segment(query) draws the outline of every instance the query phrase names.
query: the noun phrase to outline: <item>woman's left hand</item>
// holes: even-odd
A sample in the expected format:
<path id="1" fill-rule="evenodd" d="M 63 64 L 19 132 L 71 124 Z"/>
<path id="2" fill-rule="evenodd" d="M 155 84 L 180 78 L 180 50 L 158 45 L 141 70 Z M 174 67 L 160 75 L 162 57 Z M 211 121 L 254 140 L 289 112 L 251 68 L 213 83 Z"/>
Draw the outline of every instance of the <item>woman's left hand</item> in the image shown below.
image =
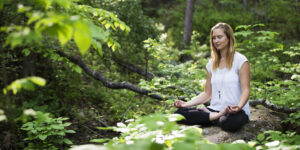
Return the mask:
<path id="1" fill-rule="evenodd" d="M 231 105 L 229 106 L 228 107 L 228 111 L 230 114 L 234 114 L 240 111 L 242 109 L 237 105 L 233 105 L 235 106 Z"/>

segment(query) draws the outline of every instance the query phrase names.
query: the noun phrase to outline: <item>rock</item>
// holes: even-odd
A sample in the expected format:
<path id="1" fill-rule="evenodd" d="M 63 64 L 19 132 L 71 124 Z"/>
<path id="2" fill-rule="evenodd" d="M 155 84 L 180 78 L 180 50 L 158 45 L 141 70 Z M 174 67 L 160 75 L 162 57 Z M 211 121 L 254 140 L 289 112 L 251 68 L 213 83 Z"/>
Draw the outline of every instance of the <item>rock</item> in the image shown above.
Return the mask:
<path id="1" fill-rule="evenodd" d="M 242 129 L 236 132 L 228 132 L 224 131 L 219 127 L 216 126 L 206 127 L 203 128 L 203 134 L 204 138 L 213 143 L 217 143 L 232 142 L 238 140 L 243 140 L 248 141 L 256 139 L 256 137 L 259 133 L 263 133 L 264 131 L 273 130 L 282 130 L 281 121 L 284 116 L 285 118 L 285 114 L 275 112 L 266 108 L 262 106 L 257 106 L 255 107 L 250 107 L 251 111 L 250 122 L 245 125 Z"/>

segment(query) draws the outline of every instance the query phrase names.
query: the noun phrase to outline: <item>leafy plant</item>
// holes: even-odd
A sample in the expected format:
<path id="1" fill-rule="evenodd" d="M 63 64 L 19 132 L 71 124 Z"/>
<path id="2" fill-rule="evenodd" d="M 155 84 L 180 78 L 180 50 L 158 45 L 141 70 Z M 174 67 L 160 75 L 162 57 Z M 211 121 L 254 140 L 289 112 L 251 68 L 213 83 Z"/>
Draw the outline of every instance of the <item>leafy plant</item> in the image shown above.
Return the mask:
<path id="1" fill-rule="evenodd" d="M 253 141 L 256 145 L 256 149 L 295 149 L 299 149 L 300 147 L 300 135 L 296 134 L 296 132 L 291 132 L 287 131 L 287 133 L 283 133 L 279 131 L 266 131 L 263 133 L 258 135 L 257 137 L 257 141 Z"/>
<path id="2" fill-rule="evenodd" d="M 45 86 L 46 82 L 46 80 L 40 77 L 34 76 L 30 77 L 28 77 L 20 79 L 18 79 L 14 81 L 9 85 L 5 88 L 3 89 L 3 93 L 6 94 L 7 94 L 7 91 L 13 91 L 13 94 L 17 94 L 17 92 L 18 92 L 22 89 L 29 90 L 33 90 L 35 89 L 34 84 L 41 86 Z"/>
<path id="3" fill-rule="evenodd" d="M 171 114 L 167 115 L 156 113 L 150 115 L 139 117 L 136 120 L 132 119 L 126 121 L 127 125 L 123 123 L 118 123 L 116 127 L 103 128 L 101 127 L 98 129 L 113 129 L 114 131 L 121 132 L 121 136 L 117 138 L 111 140 L 107 139 L 95 139 L 91 142 L 102 143 L 106 142 L 106 148 L 110 150 L 132 150 L 136 149 L 153 150 L 162 150 L 171 149 L 178 150 L 182 149 L 201 150 L 209 149 L 224 150 L 229 148 L 234 150 L 243 149 L 247 150 L 254 149 L 245 143 L 221 144 L 212 144 L 202 138 L 202 129 L 192 126 L 180 126 L 175 122 L 183 118 L 183 116 L 176 114 Z M 81 149 L 79 145 L 78 149 Z"/>
<path id="4" fill-rule="evenodd" d="M 28 141 L 29 141 L 28 146 L 24 149 L 59 149 L 64 143 L 69 145 L 73 143 L 69 140 L 69 139 L 65 137 L 67 133 L 75 133 L 75 131 L 66 129 L 66 127 L 70 126 L 72 124 L 68 122 L 63 122 L 69 119 L 61 117 L 57 118 L 52 118 L 49 113 L 45 113 L 37 111 L 38 112 L 31 111 L 30 115 L 33 115 L 34 119 L 33 121 L 30 121 L 22 125 L 21 130 L 22 130 L 26 131 L 27 137 L 23 140 Z M 28 111 L 27 114 L 28 116 Z"/>

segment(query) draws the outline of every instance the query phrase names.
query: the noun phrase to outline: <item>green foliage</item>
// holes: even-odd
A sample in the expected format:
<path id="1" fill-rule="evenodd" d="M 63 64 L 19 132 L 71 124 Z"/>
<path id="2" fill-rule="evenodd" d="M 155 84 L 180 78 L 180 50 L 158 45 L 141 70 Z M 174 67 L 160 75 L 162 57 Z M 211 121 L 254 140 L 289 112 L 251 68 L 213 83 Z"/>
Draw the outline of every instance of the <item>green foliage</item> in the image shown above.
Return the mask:
<path id="1" fill-rule="evenodd" d="M 121 21 L 113 14 L 102 9 L 98 9 L 83 5 L 79 5 L 70 0 L 58 1 L 46 0 L 44 1 L 27 1 L 23 4 L 19 4 L 17 11 L 20 15 L 24 13 L 27 17 L 26 26 L 17 25 L 5 26 L 1 27 L 1 31 L 6 32 L 8 35 L 6 39 L 5 45 L 9 45 L 13 49 L 16 47 L 26 46 L 41 45 L 41 41 L 43 40 L 43 34 L 57 38 L 60 42 L 62 46 L 64 45 L 73 38 L 82 55 L 86 53 L 92 44 L 97 49 L 100 54 L 102 53 L 101 45 L 106 42 L 108 46 L 115 50 L 121 46 L 109 36 L 110 32 L 110 27 L 114 29 L 119 28 L 128 33 L 131 29 Z M 94 25 L 96 24 L 102 24 L 105 28 Z M 101 19 L 93 19 L 97 17 Z"/>
<path id="2" fill-rule="evenodd" d="M 9 85 L 5 88 L 3 89 L 3 93 L 6 94 L 8 90 L 9 91 L 13 91 L 13 94 L 17 94 L 17 91 L 18 93 L 21 89 L 30 90 L 34 90 L 35 88 L 34 84 L 41 86 L 45 86 L 46 82 L 46 80 L 40 77 L 34 76 L 30 77 L 28 77 L 20 79 L 18 79 L 14 81 Z"/>
<path id="3" fill-rule="evenodd" d="M 263 133 L 258 135 L 257 137 L 257 141 L 253 141 L 253 145 L 255 143 L 256 150 L 257 149 L 295 149 L 299 149 L 300 147 L 300 135 L 296 134 L 296 132 L 291 132 L 283 133 L 279 131 L 266 131 Z"/>
<path id="4" fill-rule="evenodd" d="M 182 115 L 174 114 L 165 115 L 157 113 L 156 114 L 146 115 L 148 116 L 138 117 L 136 120 L 132 119 L 125 121 L 129 124 L 119 123 L 118 122 L 117 127 L 101 128 L 99 129 L 112 129 L 116 131 L 121 132 L 121 136 L 113 139 L 109 142 L 105 144 L 107 149 L 116 150 L 114 149 L 123 150 L 133 149 L 158 150 L 173 149 L 177 150 L 184 149 L 198 150 L 213 149 L 219 150 L 232 149 L 243 149 L 247 150 L 254 149 L 245 143 L 223 144 L 211 144 L 202 138 L 202 129 L 196 127 L 190 126 L 180 126 L 175 122 L 184 118 Z M 93 142 L 98 142 L 102 143 L 108 139 L 99 139 L 97 140 L 93 140 Z"/>
<path id="5" fill-rule="evenodd" d="M 75 131 L 66 129 L 66 127 L 70 126 L 72 124 L 68 122 L 63 122 L 69 118 L 58 117 L 60 118 L 52 118 L 49 113 L 45 113 L 37 111 L 38 112 L 32 111 L 28 112 L 24 111 L 25 115 L 33 115 L 34 119 L 33 121 L 30 121 L 22 125 L 21 129 L 25 131 L 26 131 L 27 137 L 23 140 L 28 141 L 29 141 L 28 146 L 24 149 L 59 149 L 59 148 L 63 143 L 71 145 L 72 143 L 69 139 L 65 137 L 67 133 L 75 133 Z"/>
<path id="6" fill-rule="evenodd" d="M 19 144 L 24 134 L 18 132 L 19 125 L 13 121 L 21 121 L 26 122 L 32 118 L 23 116 L 16 118 L 24 109 L 32 108 L 44 112 L 50 112 L 56 116 L 65 115 L 71 116 L 73 122 L 77 122 L 81 125 L 87 124 L 92 125 L 97 124 L 102 121 L 112 124 L 117 121 L 121 121 L 135 117 L 137 121 L 124 124 L 119 123 L 114 129 L 122 132 L 120 137 L 112 140 L 106 138 L 92 141 L 100 143 L 110 143 L 107 148 L 116 149 L 251 149 L 250 143 L 236 143 L 210 144 L 202 138 L 201 129 L 192 127 L 181 127 L 162 114 L 143 115 L 155 112 L 170 114 L 174 112 L 173 100 L 184 97 L 188 100 L 203 91 L 206 73 L 205 68 L 210 51 L 207 45 L 210 28 L 218 22 L 224 21 L 236 28 L 236 32 L 238 51 L 246 55 L 251 65 L 251 99 L 265 98 L 277 105 L 295 108 L 299 107 L 299 56 L 300 44 L 286 44 L 286 39 L 292 41 L 297 40 L 299 19 L 296 13 L 299 6 L 290 0 L 268 1 L 248 1 L 248 6 L 244 11 L 240 1 L 233 1 L 225 0 L 213 1 L 205 0 L 196 2 L 193 23 L 193 33 L 190 47 L 180 51 L 175 46 L 180 45 L 182 36 L 185 2 L 181 0 L 169 2 L 170 6 L 160 9 L 155 8 L 162 17 L 158 19 L 162 23 L 156 23 L 144 14 L 144 1 L 120 0 L 83 1 L 73 0 L 16 0 L 12 1 L 0 0 L 1 20 L 1 42 L 0 58 L 1 85 L 8 87 L 7 82 L 29 75 L 43 76 L 48 82 L 45 88 L 30 92 L 19 93 L 20 87 L 32 89 L 34 82 L 29 80 L 30 86 L 25 86 L 22 79 L 10 87 L 7 91 L 17 89 L 19 96 L 1 95 L 0 107 L 6 112 L 0 110 L 0 120 L 6 121 L 1 123 L 1 128 L 14 135 L 12 140 Z M 28 149 L 61 149 L 70 142 L 62 135 L 72 131 L 65 129 L 69 124 L 63 123 L 65 118 L 53 118 L 43 113 L 46 119 L 40 122 L 36 118 L 24 126 L 27 135 Z M 104 74 L 112 82 L 127 81 L 137 84 L 142 88 L 170 98 L 162 103 L 126 90 L 111 90 L 106 88 L 97 81 L 85 75 L 80 67 L 57 54 L 58 50 L 74 56 L 80 54 L 89 67 Z M 119 59 L 143 68 L 147 62 L 149 71 L 153 72 L 157 77 L 150 80 L 144 80 L 141 76 L 131 73 L 126 69 L 119 67 L 115 61 L 111 61 L 114 56 Z M 283 123 L 299 126 L 299 113 L 292 113 Z M 193 60 L 183 63 L 179 62 L 177 57 L 182 54 L 188 54 L 192 56 Z M 278 140 L 282 146 L 282 139 L 286 138 L 285 134 L 280 134 L 280 139 L 270 138 L 267 143 Z M 289 149 L 297 144 L 294 139 L 287 143 Z M 265 140 L 269 135 L 259 135 L 260 142 Z M 246 25 L 237 26 L 241 24 L 254 24 L 261 21 L 266 24 Z M 270 148 L 262 143 L 255 148 Z M 8 127 L 3 127 L 3 123 L 9 123 Z M 157 38 L 157 31 L 163 32 Z M 27 68 L 34 70 L 27 74 Z M 159 1 L 160 5 L 169 1 Z M 63 145 L 54 139 L 60 139 Z M 286 15 L 279 15 L 283 10 Z M 0 136 L 2 141 L 5 136 Z"/>
<path id="7" fill-rule="evenodd" d="M 282 123 L 288 123 L 292 125 L 296 125 L 296 127 L 299 127 L 300 125 L 299 118 L 300 120 L 300 112 L 299 111 L 294 113 L 289 114 L 289 117 L 282 121 Z"/>

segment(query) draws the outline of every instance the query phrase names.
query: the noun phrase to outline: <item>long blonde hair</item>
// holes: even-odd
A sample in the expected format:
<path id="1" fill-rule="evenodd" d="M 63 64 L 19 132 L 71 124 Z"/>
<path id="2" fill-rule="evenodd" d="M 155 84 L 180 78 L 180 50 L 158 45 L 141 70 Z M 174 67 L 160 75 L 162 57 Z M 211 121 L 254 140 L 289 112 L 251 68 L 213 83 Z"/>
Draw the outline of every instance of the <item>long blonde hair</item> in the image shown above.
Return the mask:
<path id="1" fill-rule="evenodd" d="M 227 52 L 226 63 L 227 68 L 230 69 L 232 68 L 233 60 L 235 52 L 235 39 L 233 30 L 229 24 L 225 23 L 218 23 L 213 27 L 211 28 L 210 35 L 211 56 L 212 58 L 212 70 L 214 71 L 218 68 L 220 63 L 221 57 L 220 51 L 218 51 L 215 47 L 213 43 L 213 30 L 218 29 L 223 29 L 223 30 L 225 34 L 229 40 L 229 48 Z"/>

